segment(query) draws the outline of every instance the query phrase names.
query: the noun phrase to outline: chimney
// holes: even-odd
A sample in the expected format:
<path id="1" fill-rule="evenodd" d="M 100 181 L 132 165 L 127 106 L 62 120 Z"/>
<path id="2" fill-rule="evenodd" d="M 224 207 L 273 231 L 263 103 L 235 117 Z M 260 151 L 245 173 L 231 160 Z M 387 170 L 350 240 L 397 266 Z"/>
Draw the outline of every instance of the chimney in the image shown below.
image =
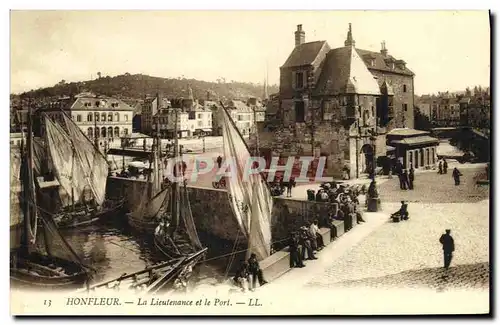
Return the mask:
<path id="1" fill-rule="evenodd" d="M 297 29 L 295 32 L 295 45 L 296 47 L 304 43 L 305 43 L 305 33 L 302 29 L 302 25 L 300 24 L 301 25 L 297 25 Z"/>
<path id="2" fill-rule="evenodd" d="M 386 50 L 386 45 L 384 40 L 381 44 L 381 49 L 380 53 L 384 56 L 387 56 L 388 52 L 387 48 Z"/>

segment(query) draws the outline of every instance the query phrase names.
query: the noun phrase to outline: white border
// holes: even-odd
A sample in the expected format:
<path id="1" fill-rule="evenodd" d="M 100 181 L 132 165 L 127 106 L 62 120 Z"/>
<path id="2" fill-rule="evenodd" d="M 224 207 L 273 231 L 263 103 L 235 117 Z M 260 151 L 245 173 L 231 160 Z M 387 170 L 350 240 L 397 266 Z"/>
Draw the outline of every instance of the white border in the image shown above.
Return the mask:
<path id="1" fill-rule="evenodd" d="M 279 1 L 257 0 L 246 2 L 224 1 L 205 1 L 201 0 L 195 1 L 183 1 L 163 3 L 151 1 L 123 0 L 114 3 L 110 1 L 106 2 L 99 0 L 89 0 L 76 4 L 70 1 L 55 1 L 5 1 L 1 2 L 2 10 L 2 31 L 1 35 L 4 46 L 2 52 L 4 61 L 2 77 L 3 87 L 6 91 L 5 98 L 9 95 L 9 83 L 10 70 L 8 64 L 10 58 L 9 43 L 9 9 L 84 9 L 207 9 L 214 10 L 221 9 L 272 10 L 280 9 L 290 10 L 361 9 L 397 9 L 401 10 L 416 9 L 493 9 L 494 13 L 499 1 L 473 1 L 457 0 L 448 2 L 432 0 L 423 0 L 411 2 L 395 1 L 351 1 L 347 2 L 319 1 L 314 2 L 306 1 L 289 0 L 283 3 Z M 5 267 L 1 268 L 2 276 L 0 276 L 2 288 L 5 298 L 1 304 L 3 323 L 14 323 L 13 318 L 9 316 L 9 288 L 7 263 L 5 261 Z M 3 182 L 2 193 L 0 200 L 4 213 L 3 221 L 7 224 L 9 209 L 9 182 Z M 7 99 L 3 110 L 5 115 L 3 132 L 4 140 L 0 150 L 8 151 L 8 103 Z M 6 172 L 3 176 L 7 178 L 9 168 L 8 153 L 0 160 L 1 170 Z M 7 242 L 2 250 L 3 260 L 7 261 L 9 245 Z M 122 320 L 103 319 L 105 320 L 91 320 L 95 323 L 106 323 L 112 321 L 124 321 Z M 54 322 L 54 320 L 37 320 L 26 321 L 27 323 L 42 322 Z M 8 228 L 6 224 L 3 228 L 5 239 L 10 238 L 7 232 Z M 178 319 L 160 320 L 160 321 L 176 322 Z M 194 324 L 200 321 L 196 319 L 187 321 Z M 325 320 L 329 322 L 338 322 L 342 320 Z M 74 321 L 86 323 L 86 319 Z M 496 85 L 494 90 L 495 96 L 498 90 Z M 270 322 L 270 320 L 257 320 L 261 322 Z M 429 324 L 432 320 L 422 320 Z M 500 114 L 495 114 L 495 122 L 498 122 L 496 116 Z M 242 323 L 249 320 L 237 320 Z M 497 171 L 497 163 L 493 168 Z M 465 47 L 468 41 L 464 40 Z M 497 221 L 496 233 L 499 221 Z M 136 323 L 140 320 L 132 320 Z M 291 319 L 285 321 L 290 323 Z"/>

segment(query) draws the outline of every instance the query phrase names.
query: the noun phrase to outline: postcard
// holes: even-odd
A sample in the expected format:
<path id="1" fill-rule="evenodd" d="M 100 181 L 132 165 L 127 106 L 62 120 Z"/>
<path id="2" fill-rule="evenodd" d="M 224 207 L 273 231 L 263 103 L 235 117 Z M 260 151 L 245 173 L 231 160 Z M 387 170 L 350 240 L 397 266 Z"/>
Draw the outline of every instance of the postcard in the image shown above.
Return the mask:
<path id="1" fill-rule="evenodd" d="M 10 290 L 12 315 L 393 315 L 490 314 L 490 134 L 491 126 L 490 61 L 490 12 L 478 11 L 12 11 L 11 15 L 10 156 Z"/>

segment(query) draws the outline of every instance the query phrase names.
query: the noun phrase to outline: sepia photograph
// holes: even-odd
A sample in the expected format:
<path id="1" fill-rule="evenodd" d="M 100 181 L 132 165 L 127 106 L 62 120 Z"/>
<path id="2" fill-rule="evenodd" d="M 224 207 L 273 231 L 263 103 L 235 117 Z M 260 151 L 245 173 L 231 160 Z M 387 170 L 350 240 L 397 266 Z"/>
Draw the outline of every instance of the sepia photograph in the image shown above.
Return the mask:
<path id="1" fill-rule="evenodd" d="M 491 155 L 491 39 L 492 13 L 487 10 L 410 11 L 382 10 L 237 11 L 115 10 L 10 10 L 10 314 L 15 316 L 54 315 L 78 316 L 111 315 L 303 316 L 308 315 L 491 315 L 491 217 L 490 207 Z"/>

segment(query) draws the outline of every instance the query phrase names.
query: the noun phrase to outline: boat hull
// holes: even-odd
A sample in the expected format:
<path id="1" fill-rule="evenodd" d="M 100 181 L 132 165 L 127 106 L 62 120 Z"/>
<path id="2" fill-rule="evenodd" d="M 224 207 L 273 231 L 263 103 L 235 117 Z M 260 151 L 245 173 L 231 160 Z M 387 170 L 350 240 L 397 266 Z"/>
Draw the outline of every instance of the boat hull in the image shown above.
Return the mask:
<path id="1" fill-rule="evenodd" d="M 128 225 L 132 228 L 137 231 L 142 232 L 153 234 L 158 224 L 158 221 L 154 219 L 152 220 L 147 220 L 135 218 L 129 213 L 127 215 L 126 214 L 127 218 Z"/>
<path id="2" fill-rule="evenodd" d="M 54 257 L 50 257 L 37 253 L 33 253 L 26 257 L 20 257 L 10 269 L 10 277 L 11 283 L 15 286 L 20 286 L 28 288 L 43 288 L 66 289 L 73 289 L 82 286 L 88 278 L 88 275 L 81 266 L 73 262 Z M 51 264 L 57 265 L 70 274 L 64 274 L 47 266 Z"/>
<path id="3" fill-rule="evenodd" d="M 67 222 L 56 222 L 59 229 L 67 229 L 87 226 L 99 222 L 103 222 L 107 221 L 114 216 L 118 214 L 122 211 L 124 206 L 124 202 L 120 201 L 107 208 L 103 208 L 101 211 L 92 212 L 85 216 L 77 219 L 76 217 L 72 219 Z"/>

